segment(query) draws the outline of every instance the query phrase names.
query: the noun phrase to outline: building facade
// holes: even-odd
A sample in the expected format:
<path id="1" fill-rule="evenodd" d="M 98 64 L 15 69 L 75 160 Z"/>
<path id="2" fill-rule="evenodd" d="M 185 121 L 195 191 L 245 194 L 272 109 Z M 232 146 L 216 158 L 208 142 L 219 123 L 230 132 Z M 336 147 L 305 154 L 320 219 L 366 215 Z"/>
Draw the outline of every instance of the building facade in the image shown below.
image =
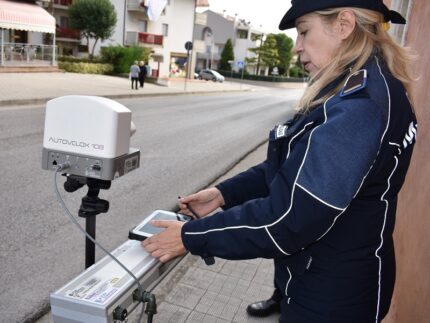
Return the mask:
<path id="1" fill-rule="evenodd" d="M 117 14 L 117 24 L 111 39 L 96 43 L 95 56 L 99 53 L 101 47 L 112 45 L 135 46 L 141 46 L 151 48 L 151 57 L 148 63 L 152 77 L 168 77 L 185 76 L 187 68 L 187 51 L 185 47 L 185 43 L 192 40 L 195 5 L 195 0 L 168 0 L 164 9 L 157 20 L 151 20 L 148 14 L 149 0 L 111 0 Z M 52 2 L 44 2 L 47 10 L 52 12 L 57 24 L 57 42 L 59 55 L 66 55 L 81 56 L 87 53 L 87 46 L 79 36 L 79 32 L 70 28 L 68 13 L 68 9 L 74 0 L 52 0 Z M 90 47 L 95 42 L 90 39 Z"/>
<path id="2" fill-rule="evenodd" d="M 197 13 L 194 31 L 195 59 L 195 72 L 207 68 L 217 69 L 221 54 L 228 39 L 232 40 L 234 55 L 234 61 L 232 65 L 233 70 L 238 71 L 242 68 L 246 59 L 254 58 L 256 55 L 248 50 L 252 48 L 258 47 L 263 36 L 263 32 L 253 27 L 250 22 L 227 15 L 208 10 L 201 13 Z M 255 74 L 256 65 L 247 65 L 246 68 L 248 72 Z"/>

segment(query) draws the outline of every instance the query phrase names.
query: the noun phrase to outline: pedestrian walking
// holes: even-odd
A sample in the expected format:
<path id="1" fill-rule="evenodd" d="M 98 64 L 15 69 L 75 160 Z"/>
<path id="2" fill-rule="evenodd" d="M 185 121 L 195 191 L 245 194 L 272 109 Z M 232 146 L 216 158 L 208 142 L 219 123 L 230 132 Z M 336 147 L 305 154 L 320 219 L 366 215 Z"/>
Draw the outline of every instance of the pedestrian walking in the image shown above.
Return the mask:
<path id="1" fill-rule="evenodd" d="M 139 75 L 139 79 L 140 87 L 143 88 L 144 86 L 145 79 L 147 74 L 147 69 L 143 61 L 140 61 L 139 64 L 139 68 L 140 70 Z"/>
<path id="2" fill-rule="evenodd" d="M 140 69 L 137 61 L 135 61 L 133 65 L 130 68 L 130 72 L 129 76 L 131 80 L 131 89 L 138 89 L 138 84 Z"/>

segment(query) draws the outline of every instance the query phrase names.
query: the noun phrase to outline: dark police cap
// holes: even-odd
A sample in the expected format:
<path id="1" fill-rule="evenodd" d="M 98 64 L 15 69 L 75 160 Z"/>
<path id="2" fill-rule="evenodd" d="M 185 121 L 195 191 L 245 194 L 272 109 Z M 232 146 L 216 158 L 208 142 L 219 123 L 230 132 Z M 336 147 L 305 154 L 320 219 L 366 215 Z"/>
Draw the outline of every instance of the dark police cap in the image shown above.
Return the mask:
<path id="1" fill-rule="evenodd" d="M 406 21 L 399 12 L 387 9 L 382 0 L 292 0 L 292 6 L 285 15 L 281 21 L 279 27 L 280 30 L 290 29 L 295 27 L 295 20 L 304 15 L 315 11 L 333 8 L 346 7 L 353 7 L 367 9 L 379 12 L 383 14 L 386 22 L 390 21 L 397 24 L 405 24 Z"/>

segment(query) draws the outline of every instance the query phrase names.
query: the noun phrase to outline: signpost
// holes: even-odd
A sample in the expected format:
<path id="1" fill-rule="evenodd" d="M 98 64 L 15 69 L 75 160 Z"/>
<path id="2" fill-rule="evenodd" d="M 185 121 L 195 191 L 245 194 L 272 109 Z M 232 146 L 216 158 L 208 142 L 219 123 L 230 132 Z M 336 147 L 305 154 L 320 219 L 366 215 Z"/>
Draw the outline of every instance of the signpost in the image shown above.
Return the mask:
<path id="1" fill-rule="evenodd" d="M 187 89 L 187 80 L 190 74 L 190 70 L 191 66 L 190 61 L 190 52 L 193 48 L 193 44 L 191 41 L 187 41 L 185 44 L 185 48 L 187 51 L 187 65 L 185 81 L 184 86 L 184 91 L 188 90 Z"/>
<path id="2" fill-rule="evenodd" d="M 240 70 L 241 68 L 241 78 L 240 89 L 242 89 L 242 85 L 244 73 L 245 67 L 245 62 L 243 61 L 239 61 L 237 62 L 237 66 Z"/>
<path id="3" fill-rule="evenodd" d="M 230 63 L 231 73 L 231 78 L 233 78 L 233 68 L 234 60 L 228 60 L 229 65 Z"/>
<path id="4" fill-rule="evenodd" d="M 279 76 L 279 71 L 278 67 L 275 66 L 272 71 L 273 80 L 271 81 L 275 82 L 275 78 L 278 74 Z"/>

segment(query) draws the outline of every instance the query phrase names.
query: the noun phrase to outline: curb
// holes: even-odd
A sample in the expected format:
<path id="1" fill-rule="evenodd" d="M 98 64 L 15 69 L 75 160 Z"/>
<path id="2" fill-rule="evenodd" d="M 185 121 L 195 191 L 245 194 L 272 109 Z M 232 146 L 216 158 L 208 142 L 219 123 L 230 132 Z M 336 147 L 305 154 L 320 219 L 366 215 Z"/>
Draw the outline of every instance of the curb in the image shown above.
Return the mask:
<path id="1" fill-rule="evenodd" d="M 198 91 L 176 92 L 157 93 L 137 94 L 128 94 L 106 95 L 95 95 L 98 96 L 103 97 L 111 99 L 128 99 L 148 97 L 175 96 L 173 95 L 195 95 L 199 94 L 204 95 L 220 93 L 248 92 L 252 89 L 243 89 L 241 90 L 228 90 L 206 91 Z M 48 101 L 57 97 L 43 97 L 45 98 L 23 99 L 0 100 L 0 107 L 15 106 L 38 105 L 44 104 Z"/>

